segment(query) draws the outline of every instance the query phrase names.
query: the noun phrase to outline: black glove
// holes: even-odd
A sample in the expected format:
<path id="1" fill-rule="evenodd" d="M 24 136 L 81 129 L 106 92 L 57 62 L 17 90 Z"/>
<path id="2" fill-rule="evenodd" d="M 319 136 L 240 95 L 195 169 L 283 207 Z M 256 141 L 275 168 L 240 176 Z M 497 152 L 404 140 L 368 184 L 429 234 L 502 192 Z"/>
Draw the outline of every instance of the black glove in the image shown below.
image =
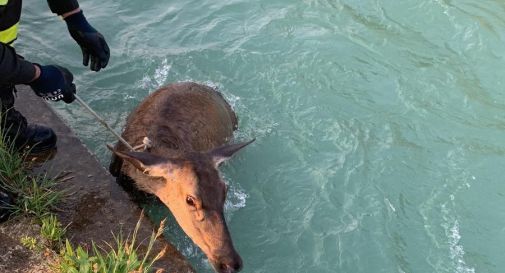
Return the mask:
<path id="1" fill-rule="evenodd" d="M 98 71 L 102 68 L 106 68 L 110 55 L 110 50 L 103 36 L 89 24 L 84 16 L 82 11 L 65 18 L 68 29 L 72 37 L 78 44 L 81 48 L 83 56 L 83 65 L 87 67 L 91 58 L 91 62 L 90 69 L 94 71 Z"/>
<path id="2" fill-rule="evenodd" d="M 35 64 L 35 65 L 39 66 L 41 72 L 40 76 L 29 84 L 36 94 L 46 100 L 57 101 L 62 100 L 67 103 L 72 103 L 75 99 L 76 88 L 73 82 L 73 76 L 71 72 L 65 68 L 58 66 L 54 65 L 42 66 Z"/>

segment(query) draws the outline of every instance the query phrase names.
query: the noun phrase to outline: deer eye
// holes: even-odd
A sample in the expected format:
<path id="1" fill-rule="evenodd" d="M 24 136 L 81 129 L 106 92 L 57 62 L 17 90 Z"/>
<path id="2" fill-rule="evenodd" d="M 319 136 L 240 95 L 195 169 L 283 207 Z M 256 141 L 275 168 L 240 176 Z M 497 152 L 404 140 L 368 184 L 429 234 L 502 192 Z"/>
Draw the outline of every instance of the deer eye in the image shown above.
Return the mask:
<path id="1" fill-rule="evenodd" d="M 195 207 L 195 201 L 194 197 L 188 195 L 186 198 L 186 203 L 190 206 Z"/>

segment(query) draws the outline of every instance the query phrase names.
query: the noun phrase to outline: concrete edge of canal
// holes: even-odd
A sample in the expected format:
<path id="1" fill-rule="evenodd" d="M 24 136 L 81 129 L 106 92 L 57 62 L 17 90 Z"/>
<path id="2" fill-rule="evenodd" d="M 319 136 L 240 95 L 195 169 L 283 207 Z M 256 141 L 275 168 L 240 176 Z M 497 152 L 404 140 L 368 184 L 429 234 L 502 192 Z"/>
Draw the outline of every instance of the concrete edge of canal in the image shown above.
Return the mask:
<path id="1" fill-rule="evenodd" d="M 69 178 L 60 185 L 67 193 L 59 206 L 62 210 L 55 212 L 64 226 L 68 225 L 67 236 L 72 243 L 81 245 L 85 247 L 90 246 L 92 241 L 101 244 L 105 242 L 113 243 L 113 233 L 118 235 L 120 231 L 124 234 L 128 234 L 133 231 L 141 213 L 138 205 L 132 201 L 128 194 L 117 184 L 115 180 L 78 138 L 75 133 L 71 130 L 47 103 L 35 95 L 28 87 L 18 86 L 18 97 L 16 101 L 16 108 L 27 118 L 29 123 L 35 123 L 51 127 L 58 136 L 57 148 L 58 150 L 54 158 L 40 166 L 40 171 L 44 171 L 51 177 L 65 172 Z M 166 246 L 166 254 L 154 265 L 168 272 L 178 273 L 195 272 L 183 255 L 170 243 L 162 238 L 156 243 L 155 250 L 159 251 Z M 150 236 L 155 227 L 145 216 L 137 237 L 141 240 Z M 15 264 L 8 272 L 38 272 L 25 269 Z M 18 258 L 20 263 L 27 264 L 26 260 Z M 0 237 L 6 237 L 0 228 Z"/>

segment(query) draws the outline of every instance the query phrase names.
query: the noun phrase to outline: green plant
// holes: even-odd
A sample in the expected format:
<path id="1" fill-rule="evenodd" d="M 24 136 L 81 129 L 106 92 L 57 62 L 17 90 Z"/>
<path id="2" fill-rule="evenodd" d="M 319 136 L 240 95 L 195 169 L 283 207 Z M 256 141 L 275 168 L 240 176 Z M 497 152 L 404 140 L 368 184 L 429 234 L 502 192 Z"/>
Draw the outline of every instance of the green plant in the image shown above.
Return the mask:
<path id="1" fill-rule="evenodd" d="M 61 252 L 61 257 L 57 267 L 58 272 L 65 273 L 72 273 L 77 272 L 81 273 L 96 272 L 96 257 L 91 257 L 88 255 L 88 251 L 83 250 L 82 246 L 79 246 L 74 250 L 70 242 L 66 239 L 64 248 Z"/>
<path id="2" fill-rule="evenodd" d="M 13 181 L 11 180 L 17 181 L 22 179 L 26 165 L 25 163 L 26 155 L 19 152 L 16 148 L 14 144 L 16 136 L 14 139 L 7 136 L 6 132 L 8 131 L 1 125 L 5 124 L 5 116 L 0 113 L 0 175 L 3 181 L 8 183 Z"/>
<path id="3" fill-rule="evenodd" d="M 50 214 L 50 210 L 54 208 L 56 204 L 61 198 L 63 193 L 54 189 L 57 181 L 44 175 L 34 176 L 28 176 L 27 174 L 17 179 L 7 180 L 2 178 L 0 173 L 0 183 L 2 187 L 16 196 L 14 204 L 9 207 L 13 212 L 13 214 L 30 214 L 36 216 L 36 218 L 40 219 Z M 7 183 L 4 181 L 10 181 Z"/>
<path id="4" fill-rule="evenodd" d="M 23 246 L 31 250 L 34 250 L 37 246 L 37 242 L 36 238 L 29 236 L 23 236 L 20 241 Z"/>
<path id="5" fill-rule="evenodd" d="M 63 273 L 146 273 L 150 272 L 154 262 L 164 255 L 164 249 L 153 258 L 149 257 L 156 239 L 160 237 L 164 228 L 164 223 L 163 221 L 157 231 L 152 233 L 145 253 L 139 256 L 138 245 L 136 247 L 137 234 L 140 227 L 141 220 L 139 219 L 132 235 L 124 239 L 121 233 L 117 236 L 114 235 L 115 241 L 115 246 L 108 245 L 108 250 L 99 247 L 92 241 L 91 255 L 79 245 L 75 250 L 67 239 L 63 250 L 62 248 L 60 261 L 57 267 L 57 271 Z"/>
<path id="6" fill-rule="evenodd" d="M 63 228 L 56 216 L 51 214 L 51 215 L 45 217 L 41 219 L 42 224 L 41 227 L 40 233 L 42 237 L 46 239 L 50 247 L 53 247 L 59 245 L 62 241 L 66 231 L 66 228 Z"/>
<path id="7" fill-rule="evenodd" d="M 39 219 L 48 214 L 61 197 L 62 193 L 53 189 L 57 183 L 56 179 L 50 178 L 45 175 L 29 175 L 28 171 L 31 163 L 27 158 L 27 154 L 18 151 L 13 144 L 15 140 L 9 140 L 5 134 L 4 129 L 0 125 L 0 188 L 11 193 L 16 197 L 14 204 L 8 207 L 15 214 L 31 214 L 35 216 Z"/>

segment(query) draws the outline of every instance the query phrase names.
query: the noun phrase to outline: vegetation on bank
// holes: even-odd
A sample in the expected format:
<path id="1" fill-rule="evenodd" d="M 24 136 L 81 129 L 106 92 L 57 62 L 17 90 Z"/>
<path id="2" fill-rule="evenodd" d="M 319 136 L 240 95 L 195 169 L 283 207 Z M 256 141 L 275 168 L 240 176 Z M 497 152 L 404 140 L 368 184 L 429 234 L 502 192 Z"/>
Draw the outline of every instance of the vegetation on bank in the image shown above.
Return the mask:
<path id="1" fill-rule="evenodd" d="M 152 269 L 153 263 L 164 255 L 164 251 L 159 252 L 153 259 L 147 259 L 152 250 L 155 240 L 162 234 L 164 223 L 161 224 L 157 232 L 152 234 L 145 254 L 140 257 L 138 253 L 138 244 L 136 248 L 137 233 L 140 227 L 141 220 L 139 220 L 131 237 L 124 238 L 121 233 L 115 237 L 115 245 L 108 245 L 109 250 L 101 249 L 93 242 L 91 255 L 79 245 L 75 250 L 67 239 L 64 247 L 61 251 L 61 257 L 57 266 L 57 272 L 67 273 L 68 272 L 92 272 L 109 273 L 113 272 L 122 273 L 149 273 Z"/>
<path id="2" fill-rule="evenodd" d="M 65 193 L 55 188 L 60 179 L 48 177 L 44 175 L 33 175 L 30 171 L 32 164 L 25 154 L 17 152 L 13 146 L 9 144 L 5 137 L 0 137 L 0 188 L 12 193 L 14 197 L 14 203 L 7 207 L 13 212 L 11 217 L 30 216 L 40 227 L 40 238 L 25 236 L 20 239 L 20 243 L 29 250 L 46 253 L 51 252 L 55 257 L 55 263 L 50 265 L 54 272 L 63 273 L 143 273 L 152 272 L 153 263 L 164 255 L 164 250 L 152 257 L 153 244 L 162 233 L 164 226 L 163 221 L 156 233 L 152 233 L 146 250 L 141 252 L 137 240 L 137 233 L 140 227 L 143 215 L 141 215 L 133 233 L 125 237 L 122 233 L 114 235 L 115 241 L 112 245 L 108 243 L 106 248 L 102 248 L 93 242 L 89 250 L 80 246 L 75 246 L 65 237 L 66 227 L 62 226 L 54 212 L 59 201 L 63 198 Z"/>

